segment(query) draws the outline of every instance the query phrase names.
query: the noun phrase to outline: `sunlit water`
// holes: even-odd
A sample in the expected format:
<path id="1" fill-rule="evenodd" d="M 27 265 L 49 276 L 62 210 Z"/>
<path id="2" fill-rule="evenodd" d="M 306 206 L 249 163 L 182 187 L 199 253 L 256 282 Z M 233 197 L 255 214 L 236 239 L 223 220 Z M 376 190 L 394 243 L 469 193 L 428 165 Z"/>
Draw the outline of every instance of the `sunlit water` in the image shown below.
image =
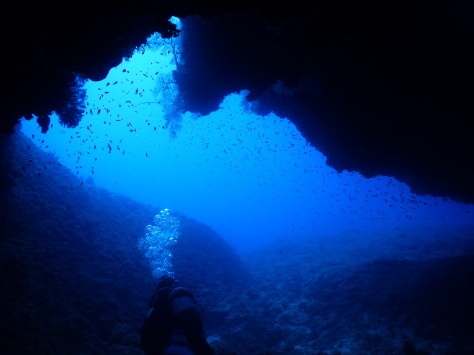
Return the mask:
<path id="1" fill-rule="evenodd" d="M 305 140 L 289 119 L 275 115 L 261 116 L 252 113 L 251 104 L 245 100 L 245 92 L 232 94 L 226 97 L 218 110 L 203 118 L 194 113 L 180 113 L 180 96 L 172 77 L 179 55 L 179 38 L 172 41 L 153 37 L 152 44 L 139 50 L 128 60 L 110 71 L 107 78 L 99 82 L 86 82 L 87 110 L 79 126 L 73 129 L 62 127 L 53 114 L 49 132 L 43 135 L 34 120 L 22 122 L 22 130 L 41 148 L 53 154 L 83 180 L 92 180 L 97 185 L 156 207 L 157 213 L 164 208 L 179 212 L 211 226 L 242 254 L 279 239 L 285 239 L 406 226 L 452 226 L 473 224 L 474 207 L 435 197 L 414 195 L 408 186 L 391 177 L 379 176 L 368 179 L 355 172 L 337 172 L 326 164 L 326 158 Z"/>

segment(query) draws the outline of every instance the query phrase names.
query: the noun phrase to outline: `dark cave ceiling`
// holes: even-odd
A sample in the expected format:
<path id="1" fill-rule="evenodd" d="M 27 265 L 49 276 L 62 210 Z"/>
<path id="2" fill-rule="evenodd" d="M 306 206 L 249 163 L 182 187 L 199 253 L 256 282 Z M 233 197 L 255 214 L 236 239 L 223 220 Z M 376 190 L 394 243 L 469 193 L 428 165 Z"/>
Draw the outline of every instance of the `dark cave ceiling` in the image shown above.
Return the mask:
<path id="1" fill-rule="evenodd" d="M 93 80 L 103 79 L 108 72 L 154 31 L 168 37 L 175 34 L 175 28 L 167 21 L 172 15 L 183 19 L 183 62 L 175 76 L 189 110 L 204 114 L 214 110 L 226 94 L 244 89 L 249 89 L 248 99 L 254 100 L 259 113 L 273 112 L 282 117 L 289 117 L 312 144 L 328 157 L 328 164 L 339 170 L 357 170 L 367 177 L 379 174 L 392 176 L 410 185 L 414 192 L 449 197 L 457 201 L 474 203 L 474 144 L 472 124 L 474 102 L 473 73 L 474 3 L 459 0 L 447 2 L 434 1 L 408 2 L 295 1 L 268 6 L 268 2 L 259 0 L 235 3 L 202 1 L 152 1 L 116 2 L 99 0 L 61 3 L 46 1 L 29 4 L 18 2 L 2 14 L 4 58 L 1 133 L 11 133 L 20 116 L 29 118 L 33 114 L 44 118 L 52 111 L 66 107 L 70 101 L 70 86 L 77 73 Z M 72 127 L 76 122 L 70 117 L 63 117 L 64 123 Z M 281 83 L 280 90 L 273 89 L 276 82 Z"/>

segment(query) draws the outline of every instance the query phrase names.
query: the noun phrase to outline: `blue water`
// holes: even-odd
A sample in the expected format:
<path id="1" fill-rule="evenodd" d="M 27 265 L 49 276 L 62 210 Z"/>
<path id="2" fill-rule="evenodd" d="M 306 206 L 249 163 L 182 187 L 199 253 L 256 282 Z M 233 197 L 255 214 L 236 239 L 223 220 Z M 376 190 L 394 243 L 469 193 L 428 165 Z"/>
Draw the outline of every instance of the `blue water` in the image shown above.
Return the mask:
<path id="1" fill-rule="evenodd" d="M 157 213 L 164 208 L 184 214 L 210 226 L 243 255 L 281 239 L 324 236 L 347 232 L 390 229 L 401 227 L 474 225 L 474 207 L 435 196 L 420 196 L 411 192 L 409 186 L 387 176 L 365 178 L 356 172 L 338 172 L 326 164 L 326 157 L 306 141 L 291 121 L 291 117 L 261 116 L 252 113 L 252 104 L 245 100 L 246 91 L 226 96 L 218 110 L 205 117 L 197 113 L 181 112 L 179 91 L 173 81 L 172 72 L 179 61 L 179 39 L 163 40 L 157 35 L 150 37 L 150 44 L 137 50 L 132 57 L 111 70 L 107 78 L 99 82 L 86 82 L 87 110 L 79 126 L 72 129 L 61 126 L 53 113 L 48 134 L 43 134 L 34 120 L 22 122 L 22 131 L 44 150 L 55 156 L 81 179 L 156 207 Z"/>

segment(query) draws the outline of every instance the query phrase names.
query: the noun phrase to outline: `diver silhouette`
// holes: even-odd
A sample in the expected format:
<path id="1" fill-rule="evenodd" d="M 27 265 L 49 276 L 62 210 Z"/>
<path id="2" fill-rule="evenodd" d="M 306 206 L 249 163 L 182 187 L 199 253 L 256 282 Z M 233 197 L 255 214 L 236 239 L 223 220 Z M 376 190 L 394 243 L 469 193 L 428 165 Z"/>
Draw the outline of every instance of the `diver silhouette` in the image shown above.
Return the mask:
<path id="1" fill-rule="evenodd" d="M 177 281 L 170 277 L 166 276 L 162 276 L 158 281 L 157 288 L 150 301 L 149 306 L 150 309 L 142 327 L 140 345 L 146 355 L 213 355 L 214 353 L 212 349 L 206 340 L 200 313 L 193 295 L 188 289 L 181 287 Z"/>

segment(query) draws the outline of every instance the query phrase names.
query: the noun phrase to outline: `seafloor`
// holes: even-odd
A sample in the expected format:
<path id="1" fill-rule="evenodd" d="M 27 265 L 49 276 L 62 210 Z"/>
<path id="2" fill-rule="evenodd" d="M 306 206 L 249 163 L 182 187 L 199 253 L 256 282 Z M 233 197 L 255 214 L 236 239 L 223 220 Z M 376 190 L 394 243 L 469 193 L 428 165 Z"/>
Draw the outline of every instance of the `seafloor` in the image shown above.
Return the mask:
<path id="1" fill-rule="evenodd" d="M 474 228 L 403 228 L 387 231 L 357 232 L 300 240 L 285 240 L 242 258 L 208 226 L 180 215 L 182 232 L 174 249 L 174 266 L 177 278 L 194 292 L 198 301 L 205 311 L 204 320 L 209 341 L 218 355 L 327 354 L 473 354 L 474 348 Z M 91 181 L 82 181 L 51 156 L 39 150 L 24 135 L 0 136 L 1 160 L 0 300 L 1 304 L 0 354 L 142 354 L 138 345 L 140 328 L 147 311 L 148 301 L 156 286 L 147 260 L 136 245 L 158 210 L 96 187 Z"/>

